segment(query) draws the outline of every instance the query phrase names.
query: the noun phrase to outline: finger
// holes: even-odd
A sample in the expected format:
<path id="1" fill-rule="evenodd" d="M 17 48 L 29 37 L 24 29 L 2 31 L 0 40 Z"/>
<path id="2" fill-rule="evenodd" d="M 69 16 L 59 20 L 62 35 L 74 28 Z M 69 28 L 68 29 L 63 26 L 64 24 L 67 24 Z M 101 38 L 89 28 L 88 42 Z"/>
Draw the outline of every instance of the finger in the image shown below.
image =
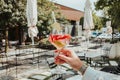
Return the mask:
<path id="1" fill-rule="evenodd" d="M 64 53 L 71 53 L 70 50 L 65 49 L 61 49 L 61 52 Z"/>
<path id="2" fill-rule="evenodd" d="M 57 64 L 61 64 L 65 63 L 65 61 L 58 58 L 55 58 L 55 63 Z"/>
<path id="3" fill-rule="evenodd" d="M 67 53 L 69 53 L 70 56 L 74 57 L 78 57 L 74 50 L 68 50 Z"/>
<path id="4" fill-rule="evenodd" d="M 60 53 L 59 57 L 60 59 L 66 61 L 64 62 L 68 62 L 70 58 L 64 55 L 61 55 Z"/>

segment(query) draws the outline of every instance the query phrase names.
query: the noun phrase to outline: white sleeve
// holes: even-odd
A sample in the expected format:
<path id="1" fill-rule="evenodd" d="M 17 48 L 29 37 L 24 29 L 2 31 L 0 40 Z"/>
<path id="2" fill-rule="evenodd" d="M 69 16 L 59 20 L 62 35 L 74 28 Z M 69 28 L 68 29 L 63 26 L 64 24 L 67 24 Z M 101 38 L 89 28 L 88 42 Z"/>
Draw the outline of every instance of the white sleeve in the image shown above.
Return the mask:
<path id="1" fill-rule="evenodd" d="M 95 77 L 99 74 L 95 71 L 97 70 L 95 70 L 90 67 L 88 67 L 85 72 L 83 76 L 82 80 L 95 80 Z"/>
<path id="2" fill-rule="evenodd" d="M 94 69 L 90 67 L 88 67 L 85 72 L 83 76 L 82 80 L 112 80 L 118 76 L 116 75 L 104 72 L 97 70 Z"/>

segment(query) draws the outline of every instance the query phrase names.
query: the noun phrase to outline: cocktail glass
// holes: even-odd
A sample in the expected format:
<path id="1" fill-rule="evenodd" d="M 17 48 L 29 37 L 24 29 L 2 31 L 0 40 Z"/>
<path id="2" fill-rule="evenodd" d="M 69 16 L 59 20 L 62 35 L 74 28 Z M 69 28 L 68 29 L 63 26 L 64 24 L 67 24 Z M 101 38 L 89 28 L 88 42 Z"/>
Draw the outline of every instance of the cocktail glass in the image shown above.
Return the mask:
<path id="1" fill-rule="evenodd" d="M 52 34 L 49 36 L 49 40 L 53 46 L 54 45 L 56 47 L 58 51 L 66 47 L 67 43 L 68 44 L 71 37 L 69 34 Z M 62 53 L 58 52 L 57 53 L 55 56 L 55 62 L 58 66 L 58 70 L 60 70 L 58 72 L 62 71 L 60 69 L 59 63 L 60 64 L 61 64 L 61 60 L 58 59 L 58 55 Z"/>

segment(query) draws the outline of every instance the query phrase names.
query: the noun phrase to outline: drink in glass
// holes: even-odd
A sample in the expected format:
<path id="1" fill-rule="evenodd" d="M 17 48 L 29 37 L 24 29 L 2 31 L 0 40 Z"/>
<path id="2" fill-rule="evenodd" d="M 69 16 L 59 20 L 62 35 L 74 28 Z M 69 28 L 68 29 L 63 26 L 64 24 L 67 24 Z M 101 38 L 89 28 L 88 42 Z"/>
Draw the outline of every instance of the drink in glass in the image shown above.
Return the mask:
<path id="1" fill-rule="evenodd" d="M 71 37 L 69 34 L 51 34 L 49 38 L 49 40 L 53 46 L 54 45 L 57 49 L 58 50 L 60 50 L 64 48 L 64 46 L 65 48 L 68 43 Z M 59 59 L 58 60 L 58 56 L 60 53 L 59 51 L 58 53 L 55 57 L 55 62 L 56 64 L 60 64 L 61 63 Z"/>

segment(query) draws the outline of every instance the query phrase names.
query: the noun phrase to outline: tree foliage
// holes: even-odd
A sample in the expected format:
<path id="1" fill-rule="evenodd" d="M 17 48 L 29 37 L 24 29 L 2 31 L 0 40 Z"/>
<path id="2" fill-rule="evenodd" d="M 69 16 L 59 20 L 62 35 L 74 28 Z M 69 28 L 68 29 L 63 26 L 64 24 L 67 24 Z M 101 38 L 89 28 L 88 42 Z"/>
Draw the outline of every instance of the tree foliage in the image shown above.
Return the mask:
<path id="1" fill-rule="evenodd" d="M 18 26 L 23 26 L 27 23 L 24 22 L 26 21 L 25 16 L 25 6 L 24 2 L 26 1 L 22 0 L 1 0 L 0 5 L 0 27 L 4 27 L 2 28 L 9 27 L 14 27 L 20 25 Z"/>
<path id="2" fill-rule="evenodd" d="M 3 28 L 10 27 L 14 27 L 18 26 L 19 27 L 23 27 L 23 26 L 27 27 L 26 12 L 26 1 L 28 0 L 1 0 L 0 3 L 0 27 Z M 37 0 L 38 12 L 38 21 L 37 25 L 39 29 L 39 32 L 41 36 L 45 36 L 45 35 L 49 34 L 49 33 L 51 29 L 50 25 L 53 23 L 52 12 L 53 10 L 55 13 L 56 19 L 58 18 L 59 21 L 57 22 L 64 23 L 65 23 L 65 18 L 60 14 L 59 9 L 54 3 L 48 0 Z"/>
<path id="3" fill-rule="evenodd" d="M 97 29 L 99 29 L 103 26 L 102 22 L 102 18 L 97 16 L 96 13 L 91 14 L 93 15 L 93 19 L 94 27 L 95 31 Z"/>
<path id="4" fill-rule="evenodd" d="M 107 15 L 109 19 L 111 19 L 113 27 L 114 26 L 118 26 L 119 28 L 120 24 L 120 18 L 119 20 L 120 16 L 120 0 L 99 0 L 97 1 L 95 7 L 96 5 L 96 10 L 104 10 L 105 14 L 106 17 Z"/>
<path id="5" fill-rule="evenodd" d="M 55 15 L 56 18 L 59 23 L 66 23 L 66 21 L 64 17 L 63 17 L 59 11 L 59 8 L 52 2 L 48 0 L 38 0 L 38 25 L 37 25 L 39 29 L 39 35 L 41 36 L 45 36 L 49 34 L 52 28 L 51 29 L 51 24 L 53 24 L 54 23 L 52 15 L 52 11 L 54 11 Z"/>
<path id="6" fill-rule="evenodd" d="M 24 3 L 23 5 L 24 0 L 1 0 L 0 3 L 0 28 L 5 29 L 5 52 L 7 52 L 9 48 L 8 45 L 8 29 L 11 27 L 19 26 L 20 27 L 25 25 L 26 24 L 25 21 L 26 21 L 25 17 L 25 13 L 23 12 L 25 12 Z"/>

